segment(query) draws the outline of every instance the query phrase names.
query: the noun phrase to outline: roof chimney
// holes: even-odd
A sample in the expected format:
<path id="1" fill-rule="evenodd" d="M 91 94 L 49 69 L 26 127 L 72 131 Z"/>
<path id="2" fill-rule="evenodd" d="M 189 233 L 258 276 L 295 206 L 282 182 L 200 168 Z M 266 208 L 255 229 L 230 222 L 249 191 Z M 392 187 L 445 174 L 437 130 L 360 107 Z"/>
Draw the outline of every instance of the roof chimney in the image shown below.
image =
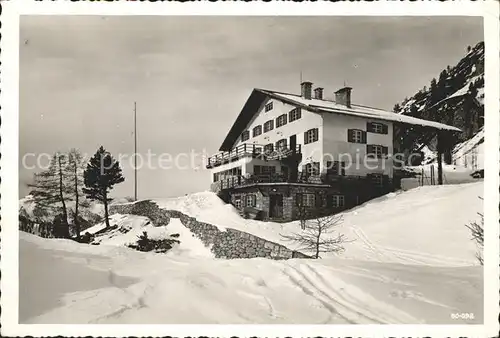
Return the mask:
<path id="1" fill-rule="evenodd" d="M 323 89 L 322 87 L 318 87 L 314 89 L 314 98 L 319 100 L 323 100 Z"/>
<path id="2" fill-rule="evenodd" d="M 307 81 L 301 83 L 301 96 L 306 99 L 311 99 L 312 91 L 312 83 Z"/>
<path id="3" fill-rule="evenodd" d="M 335 92 L 335 102 L 339 104 L 345 105 L 346 107 L 351 108 L 351 92 L 352 88 L 350 87 L 344 87 Z"/>

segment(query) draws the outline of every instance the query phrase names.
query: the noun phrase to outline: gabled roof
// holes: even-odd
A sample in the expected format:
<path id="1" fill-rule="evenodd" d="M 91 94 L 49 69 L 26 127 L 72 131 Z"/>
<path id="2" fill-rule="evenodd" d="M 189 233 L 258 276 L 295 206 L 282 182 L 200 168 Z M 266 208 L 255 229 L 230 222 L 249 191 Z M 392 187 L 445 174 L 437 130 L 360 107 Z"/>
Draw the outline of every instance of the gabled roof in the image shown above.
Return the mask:
<path id="1" fill-rule="evenodd" d="M 435 129 L 461 132 L 461 130 L 455 127 L 432 121 L 425 120 L 405 115 L 398 114 L 380 109 L 352 104 L 351 108 L 328 100 L 310 99 L 305 99 L 299 95 L 255 88 L 250 95 L 222 144 L 219 150 L 224 151 L 230 150 L 232 146 L 244 130 L 266 98 L 270 97 L 289 104 L 317 113 L 332 113 L 386 121 L 396 122 L 413 125 L 418 125 Z"/>

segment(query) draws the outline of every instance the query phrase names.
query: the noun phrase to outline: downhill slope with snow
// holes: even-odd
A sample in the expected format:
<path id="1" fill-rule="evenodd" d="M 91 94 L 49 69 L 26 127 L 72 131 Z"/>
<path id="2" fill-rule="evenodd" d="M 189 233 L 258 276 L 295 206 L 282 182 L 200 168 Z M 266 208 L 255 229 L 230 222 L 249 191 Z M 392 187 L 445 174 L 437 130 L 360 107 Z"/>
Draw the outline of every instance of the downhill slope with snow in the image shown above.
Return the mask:
<path id="1" fill-rule="evenodd" d="M 343 213 L 344 222 L 339 229 L 351 242 L 345 244 L 346 252 L 339 256 L 327 255 L 321 260 L 297 259 L 278 261 L 259 258 L 231 260 L 215 259 L 209 249 L 174 217 L 167 226 L 155 227 L 144 216 L 112 215 L 112 229 L 103 232 L 103 223 L 90 228 L 100 245 L 88 245 L 60 239 L 45 239 L 20 232 L 20 323 L 235 323 L 259 324 L 272 323 L 312 324 L 429 323 L 444 324 L 481 323 L 483 318 L 483 270 L 475 261 L 476 248 L 464 224 L 479 218 L 477 212 L 481 210 L 482 183 L 445 186 L 424 186 L 410 191 L 390 194 Z M 296 222 L 281 224 L 242 219 L 231 205 L 224 204 L 215 194 L 204 192 L 177 198 L 156 201 L 160 207 L 178 210 L 209 223 L 216 224 L 222 229 L 236 228 L 291 247 L 290 243 L 282 241 L 281 234 L 299 231 L 300 225 Z M 126 247 L 144 231 L 152 238 L 179 234 L 180 243 L 165 254 L 138 252 Z M 474 313 L 474 319 L 451 319 L 451 313 Z"/>
<path id="2" fill-rule="evenodd" d="M 392 193 L 342 213 L 343 223 L 338 230 L 352 242 L 345 243 L 345 251 L 341 256 L 346 258 L 384 262 L 395 262 L 409 264 L 418 264 L 456 266 L 476 264 L 475 257 L 476 247 L 465 224 L 479 220 L 478 212 L 482 211 L 482 202 L 478 197 L 483 195 L 483 182 L 437 186 L 424 186 L 404 192 Z M 217 225 L 221 228 L 232 228 L 248 232 L 257 236 L 294 248 L 293 244 L 283 240 L 281 235 L 300 231 L 300 225 L 298 221 L 287 223 L 279 223 L 265 222 L 241 218 L 234 207 L 221 201 L 214 193 L 204 192 L 172 199 L 156 200 L 157 204 L 162 208 L 178 210 L 207 223 Z M 442 238 L 454 238 L 443 242 Z"/>
<path id="3" fill-rule="evenodd" d="M 137 252 L 123 247 L 111 246 L 90 246 L 64 240 L 44 239 L 21 232 L 20 279 L 20 323 L 65 323 L 190 324 L 216 323 L 227 324 L 326 324 L 383 323 L 387 324 L 410 323 L 482 323 L 482 268 L 476 267 L 444 268 L 343 260 L 339 259 L 275 261 L 265 259 L 219 260 L 182 253 L 153 254 Z M 449 313 L 474 312 L 473 320 L 452 320 Z"/>

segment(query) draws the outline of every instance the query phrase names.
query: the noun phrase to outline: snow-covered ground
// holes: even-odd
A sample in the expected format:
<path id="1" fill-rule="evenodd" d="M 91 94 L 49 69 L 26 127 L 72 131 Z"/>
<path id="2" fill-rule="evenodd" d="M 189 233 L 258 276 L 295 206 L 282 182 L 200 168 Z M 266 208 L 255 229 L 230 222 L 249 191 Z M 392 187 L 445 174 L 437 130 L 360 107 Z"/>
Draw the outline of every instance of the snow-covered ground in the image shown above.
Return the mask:
<path id="1" fill-rule="evenodd" d="M 384 262 L 395 262 L 407 264 L 419 264 L 453 266 L 476 264 L 475 257 L 476 248 L 474 242 L 470 240 L 470 234 L 464 224 L 480 219 L 477 213 L 482 211 L 482 202 L 478 197 L 483 195 L 483 182 L 476 183 L 438 186 L 424 186 L 404 192 L 393 193 L 368 202 L 356 208 L 342 213 L 343 222 L 339 229 L 351 242 L 345 244 L 346 251 L 340 256 L 347 258 Z M 251 220 L 241 218 L 234 207 L 221 201 L 214 193 L 204 192 L 182 197 L 155 201 L 162 208 L 179 210 L 201 221 L 224 227 L 245 231 L 269 240 L 281 243 L 293 249 L 293 244 L 283 240 L 281 235 L 300 231 L 300 225 L 298 221 L 287 223 L 276 223 Z M 453 241 L 442 241 L 443 238 L 453 238 Z"/>
<path id="2" fill-rule="evenodd" d="M 443 182 L 445 185 L 477 182 L 480 181 L 471 175 L 477 170 L 472 167 L 468 167 L 453 164 L 449 165 L 443 163 L 442 167 L 443 171 Z M 418 176 L 415 178 L 410 179 L 416 182 L 417 186 L 422 184 L 422 173 L 423 175 L 423 185 L 438 185 L 438 168 L 437 163 L 431 163 L 429 164 L 424 164 L 419 166 L 405 167 L 406 170 L 415 172 Z"/>
<path id="3" fill-rule="evenodd" d="M 22 323 L 257 323 L 306 323 L 315 324 L 336 323 L 340 324 L 359 323 L 482 323 L 482 269 L 478 267 L 447 268 L 344 260 L 340 259 L 272 261 L 264 259 L 236 260 L 219 260 L 194 256 L 186 253 L 150 254 L 115 246 L 91 246 L 64 240 L 44 239 L 28 234 L 20 233 L 20 291 L 20 319 Z M 450 313 L 474 312 L 475 320 L 452 320 Z"/>
<path id="4" fill-rule="evenodd" d="M 484 169 L 484 128 L 481 128 L 473 137 L 463 142 L 457 144 L 452 151 L 452 155 L 453 167 L 449 167 L 444 169 L 451 169 L 450 172 L 457 170 L 464 172 L 469 172 L 471 173 L 477 170 Z M 436 152 L 431 150 L 426 145 L 421 149 L 424 154 L 423 166 L 415 167 L 409 167 L 409 170 L 413 168 L 417 171 L 423 167 L 430 171 L 430 168 L 433 164 L 437 171 L 436 155 L 437 156 Z M 465 176 L 464 179 L 468 179 Z"/>
<path id="5" fill-rule="evenodd" d="M 166 227 L 155 227 L 142 216 L 114 215 L 111 223 L 117 227 L 97 237 L 101 245 L 88 245 L 60 239 L 45 239 L 20 232 L 20 322 L 25 323 L 305 323 L 313 324 L 330 323 L 482 323 L 483 273 L 475 258 L 476 247 L 465 224 L 478 219 L 481 208 L 482 182 L 469 184 L 419 187 L 410 191 L 390 194 L 343 213 L 344 222 L 339 229 L 351 242 L 345 244 L 345 251 L 341 256 L 327 255 L 322 260 L 299 260 L 275 261 L 261 258 L 233 260 L 215 259 L 209 249 L 174 217 Z M 156 201 L 161 207 L 178 210 L 221 228 L 235 228 L 293 247 L 279 235 L 301 230 L 297 221 L 281 224 L 242 219 L 233 207 L 225 204 L 212 193 L 204 192 L 177 198 Z M 165 237 L 177 233 L 181 242 L 166 254 L 144 253 L 124 247 L 144 231 L 151 237 Z M 451 313 L 474 312 L 475 320 L 451 320 Z M 104 225 L 99 224 L 90 230 L 96 232 Z"/>
<path id="6" fill-rule="evenodd" d="M 484 128 L 481 128 L 472 138 L 456 145 L 452 153 L 453 161 L 455 164 L 460 166 L 473 169 L 473 170 L 484 169 Z"/>

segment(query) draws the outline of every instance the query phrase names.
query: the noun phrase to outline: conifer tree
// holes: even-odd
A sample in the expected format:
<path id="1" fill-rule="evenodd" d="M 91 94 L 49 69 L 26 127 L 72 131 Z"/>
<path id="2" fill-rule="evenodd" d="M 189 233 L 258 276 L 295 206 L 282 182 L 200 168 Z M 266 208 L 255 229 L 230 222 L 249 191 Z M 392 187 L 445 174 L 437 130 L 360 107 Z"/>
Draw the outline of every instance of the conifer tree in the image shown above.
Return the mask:
<path id="1" fill-rule="evenodd" d="M 64 169 L 67 164 L 67 155 L 60 153 L 55 153 L 52 158 L 49 167 L 45 170 L 38 173 L 34 174 L 34 182 L 27 185 L 31 189 L 30 193 L 33 197 L 36 206 L 46 211 L 45 212 L 52 210 L 61 210 L 62 214 L 60 218 L 60 223 L 63 225 L 68 226 L 68 215 L 66 203 L 68 190 L 65 184 L 65 171 Z"/>
<path id="2" fill-rule="evenodd" d="M 68 166 L 66 167 L 68 174 L 69 182 L 69 190 L 71 190 L 71 194 L 74 199 L 75 203 L 75 207 L 73 220 L 75 227 L 76 236 L 79 241 L 80 237 L 80 230 L 79 207 L 83 201 L 82 197 L 83 180 L 82 169 L 82 156 L 80 152 L 76 149 L 71 149 L 68 154 Z"/>
<path id="3" fill-rule="evenodd" d="M 106 228 L 110 226 L 109 222 L 108 203 L 112 200 L 109 196 L 109 192 L 113 189 L 114 185 L 123 182 L 124 178 L 118 161 L 115 160 L 109 152 L 108 152 L 101 146 L 90 160 L 84 172 L 84 181 L 85 187 L 83 191 L 89 199 L 101 201 L 104 205 Z"/>

